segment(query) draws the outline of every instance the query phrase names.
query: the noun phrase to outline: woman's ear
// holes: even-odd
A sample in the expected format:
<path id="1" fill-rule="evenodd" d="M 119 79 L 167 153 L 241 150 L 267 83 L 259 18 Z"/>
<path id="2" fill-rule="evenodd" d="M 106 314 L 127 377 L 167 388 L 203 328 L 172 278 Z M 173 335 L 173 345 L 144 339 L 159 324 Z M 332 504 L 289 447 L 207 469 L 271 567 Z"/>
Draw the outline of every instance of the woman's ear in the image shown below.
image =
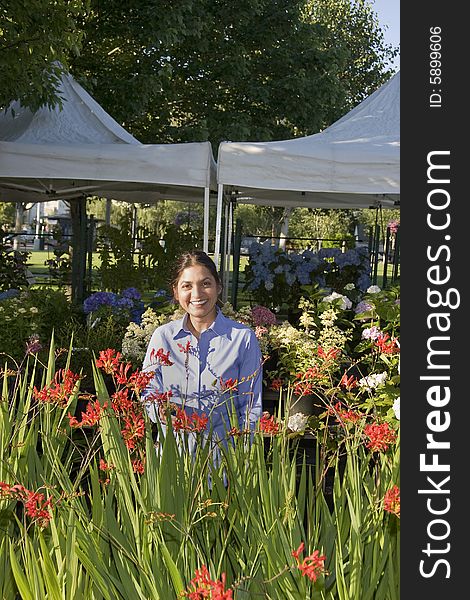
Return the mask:
<path id="1" fill-rule="evenodd" d="M 172 290 L 174 299 L 177 302 L 179 302 L 177 286 L 173 286 Z"/>

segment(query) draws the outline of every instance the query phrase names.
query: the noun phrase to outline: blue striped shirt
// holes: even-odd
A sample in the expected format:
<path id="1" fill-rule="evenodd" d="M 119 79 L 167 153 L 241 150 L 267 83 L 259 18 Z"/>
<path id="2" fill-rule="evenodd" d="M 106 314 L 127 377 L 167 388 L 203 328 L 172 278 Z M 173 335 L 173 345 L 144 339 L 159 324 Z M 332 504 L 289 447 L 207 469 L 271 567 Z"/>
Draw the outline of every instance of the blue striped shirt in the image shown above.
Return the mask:
<path id="1" fill-rule="evenodd" d="M 226 439 L 228 430 L 236 424 L 232 423 L 229 416 L 232 412 L 232 400 L 238 419 L 239 429 L 249 428 L 253 431 L 262 411 L 262 356 L 256 335 L 252 329 L 227 317 L 217 308 L 217 316 L 211 326 L 200 334 L 199 339 L 193 335 L 187 326 L 188 315 L 158 327 L 152 335 L 143 364 L 143 371 L 154 371 L 154 376 L 142 395 L 143 401 L 153 394 L 171 391 L 170 401 L 178 405 L 183 405 L 188 414 L 196 412 L 200 415 L 204 414 L 209 418 L 208 431 L 211 426 L 213 433 L 220 439 Z M 155 355 L 159 349 L 168 352 L 172 365 L 156 364 Z M 151 420 L 156 422 L 159 417 L 155 401 L 146 401 L 146 408 Z M 228 380 L 232 383 L 230 390 L 224 390 Z"/>

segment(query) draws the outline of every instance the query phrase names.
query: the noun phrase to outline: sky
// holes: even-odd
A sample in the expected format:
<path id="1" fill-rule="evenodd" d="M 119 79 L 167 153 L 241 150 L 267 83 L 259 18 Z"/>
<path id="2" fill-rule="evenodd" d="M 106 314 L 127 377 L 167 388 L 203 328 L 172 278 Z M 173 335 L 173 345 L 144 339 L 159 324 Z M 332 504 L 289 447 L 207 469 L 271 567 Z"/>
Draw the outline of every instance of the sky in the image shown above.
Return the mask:
<path id="1" fill-rule="evenodd" d="M 400 0 L 371 0 L 374 12 L 376 12 L 379 18 L 379 22 L 383 29 L 386 27 L 384 34 L 385 42 L 393 45 L 394 46 L 399 46 L 400 42 Z M 394 62 L 393 66 L 399 69 L 400 63 L 400 56 L 397 56 Z"/>

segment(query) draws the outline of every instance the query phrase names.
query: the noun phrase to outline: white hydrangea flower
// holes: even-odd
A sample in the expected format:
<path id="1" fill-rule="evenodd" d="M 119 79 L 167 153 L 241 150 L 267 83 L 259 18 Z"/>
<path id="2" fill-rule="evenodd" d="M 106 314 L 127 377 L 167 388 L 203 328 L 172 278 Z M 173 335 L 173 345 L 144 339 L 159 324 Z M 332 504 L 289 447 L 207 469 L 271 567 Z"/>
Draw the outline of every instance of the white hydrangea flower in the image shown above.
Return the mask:
<path id="1" fill-rule="evenodd" d="M 349 291 L 351 291 L 355 289 L 356 287 L 354 283 L 349 283 L 344 286 L 344 290 Z"/>
<path id="2" fill-rule="evenodd" d="M 358 384 L 361 389 L 371 392 L 375 389 L 385 384 L 387 380 L 388 376 L 387 372 L 383 372 L 379 374 L 372 374 L 365 377 L 359 380 Z"/>
<path id="3" fill-rule="evenodd" d="M 323 298 L 323 302 L 331 302 L 335 300 L 340 299 L 341 301 L 341 308 L 344 310 L 352 308 L 352 303 L 350 299 L 346 296 L 338 293 L 339 292 L 333 292 L 329 295 Z"/>
<path id="4" fill-rule="evenodd" d="M 400 397 L 397 397 L 394 402 L 393 405 L 393 409 L 395 416 L 397 420 L 400 420 Z"/>
<path id="5" fill-rule="evenodd" d="M 287 427 L 293 432 L 298 433 L 302 433 L 305 431 L 309 416 L 299 412 L 289 417 Z"/>
<path id="6" fill-rule="evenodd" d="M 381 289 L 380 287 L 376 285 L 371 285 L 373 286 L 369 286 L 366 291 L 367 293 L 372 294 L 378 293 L 382 290 Z"/>

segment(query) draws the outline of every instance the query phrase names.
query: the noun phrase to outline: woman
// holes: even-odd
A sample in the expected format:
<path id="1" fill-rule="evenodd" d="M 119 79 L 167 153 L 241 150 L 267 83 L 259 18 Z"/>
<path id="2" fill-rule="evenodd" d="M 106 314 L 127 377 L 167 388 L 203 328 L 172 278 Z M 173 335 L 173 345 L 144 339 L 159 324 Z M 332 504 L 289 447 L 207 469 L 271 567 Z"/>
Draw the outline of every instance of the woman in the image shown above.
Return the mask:
<path id="1" fill-rule="evenodd" d="M 155 422 L 159 419 L 164 423 L 168 401 L 176 406 L 173 416 L 174 429 L 199 430 L 212 431 L 213 441 L 227 440 L 227 432 L 233 428 L 252 431 L 261 414 L 262 372 L 262 356 L 254 331 L 245 325 L 225 317 L 217 304 L 222 285 L 215 264 L 205 252 L 196 250 L 183 254 L 178 261 L 174 278 L 171 285 L 174 297 L 186 314 L 181 319 L 172 321 L 157 328 L 151 338 L 144 361 L 143 371 L 153 370 L 155 374 L 143 395 L 150 418 Z M 193 434 L 190 443 L 192 447 L 195 439 Z M 234 413 L 239 423 L 234 422 Z"/>

